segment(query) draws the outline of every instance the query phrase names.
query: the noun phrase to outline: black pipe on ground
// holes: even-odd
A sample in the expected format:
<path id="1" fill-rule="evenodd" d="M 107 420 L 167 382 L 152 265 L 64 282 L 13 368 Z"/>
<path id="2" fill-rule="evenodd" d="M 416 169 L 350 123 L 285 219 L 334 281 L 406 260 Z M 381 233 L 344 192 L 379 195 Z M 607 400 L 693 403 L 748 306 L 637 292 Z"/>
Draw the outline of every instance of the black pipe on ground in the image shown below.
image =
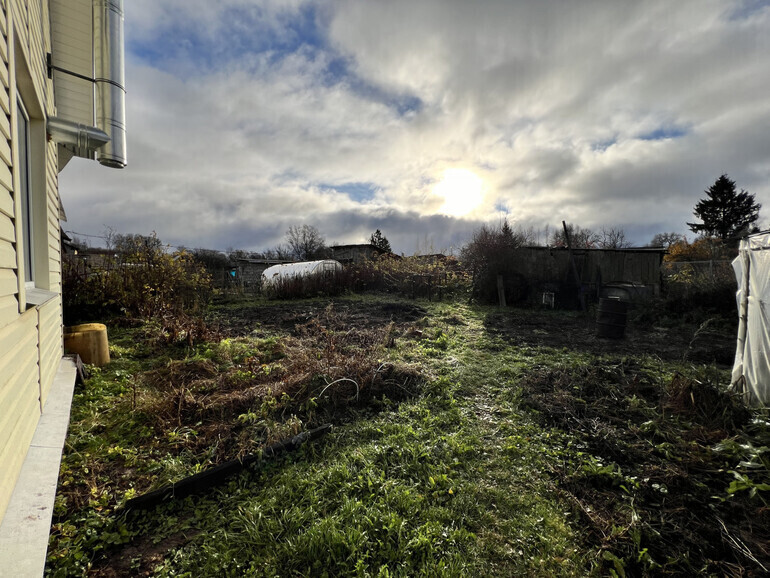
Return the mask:
<path id="1" fill-rule="evenodd" d="M 316 428 L 299 434 L 291 438 L 270 445 L 257 454 L 252 454 L 240 459 L 232 460 L 193 475 L 172 484 L 131 499 L 126 502 L 125 509 L 130 510 L 146 509 L 151 508 L 169 499 L 182 499 L 189 496 L 201 493 L 223 482 L 233 475 L 242 471 L 253 463 L 298 449 L 306 442 L 314 440 L 329 432 L 332 428 L 332 424 L 326 424 Z"/>

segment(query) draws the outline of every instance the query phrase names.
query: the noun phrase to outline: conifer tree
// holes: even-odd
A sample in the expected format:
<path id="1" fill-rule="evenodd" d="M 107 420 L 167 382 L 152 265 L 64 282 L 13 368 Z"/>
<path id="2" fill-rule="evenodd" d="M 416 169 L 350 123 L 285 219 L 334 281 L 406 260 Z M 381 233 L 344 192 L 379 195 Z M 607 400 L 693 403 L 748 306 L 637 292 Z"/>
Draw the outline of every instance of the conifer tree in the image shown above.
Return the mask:
<path id="1" fill-rule="evenodd" d="M 749 232 L 759 216 L 760 204 L 756 203 L 753 195 L 742 189 L 740 193 L 736 192 L 735 182 L 723 173 L 710 188 L 705 191 L 707 198 L 702 199 L 695 205 L 694 214 L 703 222 L 697 223 L 686 223 L 693 232 L 712 237 L 717 237 L 725 241 L 736 238 L 743 233 Z"/>
<path id="2" fill-rule="evenodd" d="M 392 252 L 390 244 L 387 238 L 383 235 L 378 228 L 370 237 L 370 244 L 371 244 L 388 253 Z"/>

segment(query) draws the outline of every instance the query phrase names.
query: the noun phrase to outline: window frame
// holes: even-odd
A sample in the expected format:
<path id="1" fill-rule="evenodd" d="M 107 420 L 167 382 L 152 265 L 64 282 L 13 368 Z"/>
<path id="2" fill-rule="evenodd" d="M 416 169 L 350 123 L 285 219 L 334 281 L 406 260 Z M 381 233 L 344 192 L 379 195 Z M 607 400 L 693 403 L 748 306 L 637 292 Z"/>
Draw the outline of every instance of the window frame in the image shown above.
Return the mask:
<path id="1" fill-rule="evenodd" d="M 24 283 L 27 290 L 36 288 L 35 279 L 35 223 L 33 190 L 32 186 L 31 153 L 31 142 L 30 117 L 21 95 L 17 92 L 16 97 L 17 149 L 18 153 L 17 160 L 19 179 L 18 192 L 21 208 L 22 260 L 24 264 Z M 22 146 L 22 136 L 24 141 Z"/>

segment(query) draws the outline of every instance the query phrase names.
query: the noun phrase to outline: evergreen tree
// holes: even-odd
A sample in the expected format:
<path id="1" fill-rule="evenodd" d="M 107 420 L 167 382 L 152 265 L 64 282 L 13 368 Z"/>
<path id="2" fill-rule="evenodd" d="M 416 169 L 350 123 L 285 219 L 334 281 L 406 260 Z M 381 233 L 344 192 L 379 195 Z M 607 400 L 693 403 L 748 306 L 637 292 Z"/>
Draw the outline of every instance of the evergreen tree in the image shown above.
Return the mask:
<path id="1" fill-rule="evenodd" d="M 379 229 L 378 229 L 371 235 L 369 243 L 388 253 L 392 252 L 390 244 L 387 238 L 383 235 Z"/>
<path id="2" fill-rule="evenodd" d="M 707 198 L 700 200 L 695 206 L 694 215 L 700 219 L 702 223 L 686 223 L 693 232 L 712 237 L 717 237 L 725 241 L 736 238 L 742 233 L 749 231 L 758 218 L 761 205 L 755 202 L 755 196 L 742 189 L 740 193 L 736 192 L 735 182 L 723 173 L 710 188 L 705 191 Z"/>

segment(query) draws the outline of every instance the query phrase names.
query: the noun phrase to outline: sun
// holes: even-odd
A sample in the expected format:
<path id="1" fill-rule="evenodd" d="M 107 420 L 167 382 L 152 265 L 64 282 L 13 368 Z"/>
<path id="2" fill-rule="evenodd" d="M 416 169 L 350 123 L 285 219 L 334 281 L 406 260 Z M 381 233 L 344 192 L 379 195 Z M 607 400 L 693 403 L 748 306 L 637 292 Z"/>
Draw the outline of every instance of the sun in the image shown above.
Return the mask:
<path id="1" fill-rule="evenodd" d="M 438 211 L 448 216 L 461 217 L 466 215 L 479 206 L 483 200 L 483 179 L 468 169 L 452 168 L 444 171 L 442 179 L 433 189 L 433 193 L 441 197 L 445 201 Z"/>

